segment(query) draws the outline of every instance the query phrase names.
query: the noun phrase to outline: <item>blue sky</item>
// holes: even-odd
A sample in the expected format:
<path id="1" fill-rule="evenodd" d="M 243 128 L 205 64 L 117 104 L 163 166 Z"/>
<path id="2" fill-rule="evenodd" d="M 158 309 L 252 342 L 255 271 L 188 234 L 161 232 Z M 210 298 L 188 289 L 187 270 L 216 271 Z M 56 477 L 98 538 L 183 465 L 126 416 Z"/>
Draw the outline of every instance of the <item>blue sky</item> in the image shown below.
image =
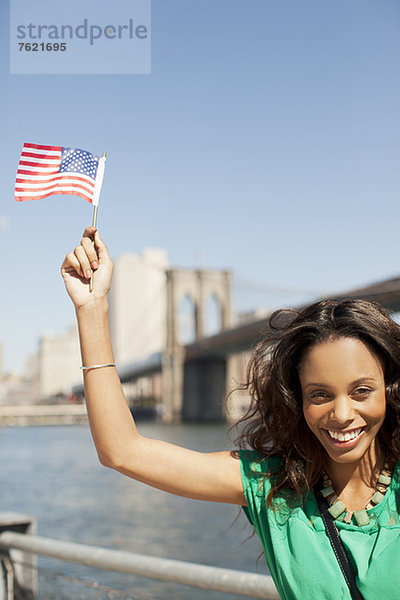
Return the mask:
<path id="1" fill-rule="evenodd" d="M 91 205 L 76 196 L 56 196 L 35 202 L 15 203 L 13 199 L 14 178 L 23 142 L 80 147 L 99 155 L 106 149 L 108 159 L 97 223 L 113 255 L 150 246 L 166 248 L 172 265 L 232 268 L 235 275 L 235 304 L 241 311 L 256 306 L 286 305 L 304 299 L 303 289 L 332 293 L 400 274 L 399 236 L 400 80 L 400 5 L 397 0 L 337 0 L 328 3 L 321 0 L 152 0 L 152 71 L 150 75 L 9 75 L 8 3 L 1 4 L 0 22 L 2 46 L 0 56 L 2 134 L 0 230 L 1 338 L 6 369 L 21 369 L 28 354 L 36 350 L 40 335 L 48 331 L 61 332 L 74 320 L 72 306 L 65 295 L 58 269 L 65 253 L 75 246 L 92 215 Z M 274 288 L 299 289 L 299 294 L 275 293 Z M 119 0 L 113 2 L 117 13 Z"/>

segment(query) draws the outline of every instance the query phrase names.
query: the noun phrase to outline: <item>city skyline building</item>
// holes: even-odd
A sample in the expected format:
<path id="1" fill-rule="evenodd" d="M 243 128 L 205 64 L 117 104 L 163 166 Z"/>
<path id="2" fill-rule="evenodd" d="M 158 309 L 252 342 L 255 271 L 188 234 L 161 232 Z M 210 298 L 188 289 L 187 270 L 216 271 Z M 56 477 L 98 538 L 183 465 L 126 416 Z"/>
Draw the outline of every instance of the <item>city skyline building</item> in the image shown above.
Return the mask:
<path id="1" fill-rule="evenodd" d="M 121 365 L 143 359 L 150 355 L 163 349 L 166 344 L 166 314 L 167 308 L 166 271 L 169 267 L 167 254 L 165 250 L 157 248 L 144 248 L 139 255 L 128 253 L 118 256 L 114 261 L 113 279 L 109 297 L 110 332 L 117 364 Z"/>
<path id="2" fill-rule="evenodd" d="M 46 334 L 40 339 L 38 357 L 38 395 L 39 399 L 66 395 L 70 393 L 73 384 L 80 381 L 81 377 L 80 365 L 81 367 L 79 339 L 77 328 L 75 322 L 67 331 L 59 335 L 51 334 Z"/>

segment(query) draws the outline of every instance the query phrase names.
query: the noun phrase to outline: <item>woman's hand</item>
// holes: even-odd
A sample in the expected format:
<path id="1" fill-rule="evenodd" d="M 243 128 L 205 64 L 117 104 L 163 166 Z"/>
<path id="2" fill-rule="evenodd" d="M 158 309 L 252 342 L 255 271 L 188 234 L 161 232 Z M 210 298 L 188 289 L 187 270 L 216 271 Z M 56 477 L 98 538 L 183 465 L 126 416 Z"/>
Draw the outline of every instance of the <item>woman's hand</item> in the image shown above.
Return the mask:
<path id="1" fill-rule="evenodd" d="M 101 239 L 98 231 L 93 227 L 87 227 L 84 232 L 80 245 L 76 247 L 74 251 L 67 254 L 61 267 L 61 271 L 67 291 L 77 309 L 90 304 L 98 300 L 106 298 L 109 290 L 111 281 L 113 266 L 106 246 Z M 95 276 L 93 282 L 93 291 L 89 292 L 89 282 L 95 272 Z"/>

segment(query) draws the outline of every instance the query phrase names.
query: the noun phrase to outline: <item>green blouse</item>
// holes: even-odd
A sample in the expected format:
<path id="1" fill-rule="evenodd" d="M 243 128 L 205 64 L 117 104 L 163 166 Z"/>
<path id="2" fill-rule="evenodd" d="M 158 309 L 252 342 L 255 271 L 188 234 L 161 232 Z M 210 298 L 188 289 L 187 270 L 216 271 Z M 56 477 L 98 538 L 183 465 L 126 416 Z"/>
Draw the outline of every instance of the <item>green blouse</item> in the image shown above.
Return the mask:
<path id="1" fill-rule="evenodd" d="M 267 474 L 273 472 L 279 464 L 279 457 L 264 459 L 255 451 L 241 450 L 240 455 L 242 478 L 247 505 L 243 509 L 261 540 L 269 570 L 282 600 L 352 600 L 326 532 L 316 500 L 312 492 L 308 493 L 303 504 L 288 509 L 284 499 L 277 500 L 274 511 L 267 506 L 266 499 L 271 487 Z M 400 460 L 396 465 L 392 481 L 381 503 L 367 511 L 371 522 L 361 527 L 353 523 L 347 524 L 340 520 L 336 521 L 343 544 L 356 572 L 359 589 L 366 600 L 399 600 L 400 593 Z"/>

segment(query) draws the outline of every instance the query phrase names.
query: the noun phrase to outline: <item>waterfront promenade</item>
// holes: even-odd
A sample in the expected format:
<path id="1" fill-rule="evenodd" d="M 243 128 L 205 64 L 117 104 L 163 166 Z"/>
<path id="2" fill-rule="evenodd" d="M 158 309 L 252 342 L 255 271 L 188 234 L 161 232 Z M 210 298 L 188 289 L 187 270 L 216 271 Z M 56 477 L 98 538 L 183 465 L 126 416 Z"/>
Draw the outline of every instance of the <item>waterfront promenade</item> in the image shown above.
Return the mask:
<path id="1" fill-rule="evenodd" d="M 26 405 L 0 406 L 0 426 L 20 426 L 43 425 L 70 425 L 87 423 L 87 413 L 85 404 L 69 404 Z"/>

